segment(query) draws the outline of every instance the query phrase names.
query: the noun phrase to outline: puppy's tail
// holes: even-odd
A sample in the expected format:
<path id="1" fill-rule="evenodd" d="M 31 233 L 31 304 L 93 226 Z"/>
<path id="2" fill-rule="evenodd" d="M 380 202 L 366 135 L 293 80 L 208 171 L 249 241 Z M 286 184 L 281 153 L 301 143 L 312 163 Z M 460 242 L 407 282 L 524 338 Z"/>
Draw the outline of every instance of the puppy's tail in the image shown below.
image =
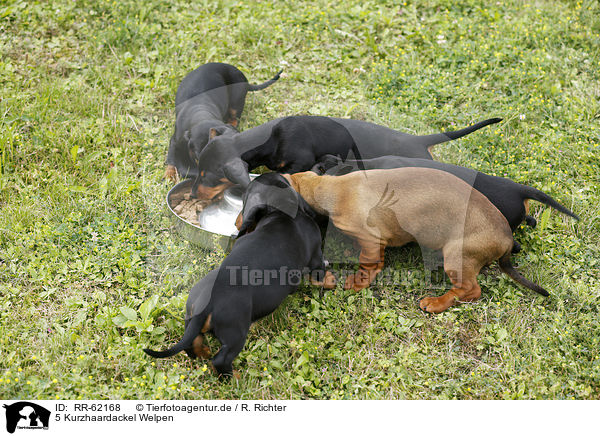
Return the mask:
<path id="1" fill-rule="evenodd" d="M 515 281 L 520 284 L 546 297 L 550 295 L 545 289 L 533 282 L 527 279 L 520 274 L 513 266 L 510 261 L 510 251 L 502 257 L 498 261 L 501 270 Z"/>
<path id="2" fill-rule="evenodd" d="M 248 91 L 256 91 L 264 89 L 276 82 L 280 77 L 280 76 L 283 71 L 283 69 L 281 69 L 273 78 L 261 84 L 256 85 L 250 84 L 248 84 Z"/>
<path id="3" fill-rule="evenodd" d="M 203 325 L 204 321 L 202 316 L 196 316 L 191 318 L 185 329 L 184 335 L 180 341 L 172 347 L 163 351 L 156 351 L 148 349 L 143 350 L 145 353 L 155 358 L 163 358 L 170 357 L 192 346 L 193 341 L 200 332 Z"/>
<path id="4" fill-rule="evenodd" d="M 579 220 L 579 217 L 570 210 L 556 201 L 552 197 L 545 193 L 535 188 L 526 185 L 522 185 L 522 192 L 523 198 L 536 200 L 553 208 L 567 215 Z"/>
<path id="5" fill-rule="evenodd" d="M 429 135 L 426 135 L 418 137 L 420 139 L 419 144 L 424 147 L 428 148 L 437 144 L 460 138 L 469 134 L 486 126 L 500 122 L 503 118 L 492 118 L 477 123 L 465 128 L 458 130 Z"/>

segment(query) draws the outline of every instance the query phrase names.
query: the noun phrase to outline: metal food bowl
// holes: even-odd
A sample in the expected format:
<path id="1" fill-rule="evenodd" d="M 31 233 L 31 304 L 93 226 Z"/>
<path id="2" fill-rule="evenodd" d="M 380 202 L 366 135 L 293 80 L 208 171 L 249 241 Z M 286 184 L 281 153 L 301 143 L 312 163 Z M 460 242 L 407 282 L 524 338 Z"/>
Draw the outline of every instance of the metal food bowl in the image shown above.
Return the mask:
<path id="1" fill-rule="evenodd" d="M 193 243 L 209 249 L 221 248 L 226 252 L 230 252 L 238 232 L 234 222 L 241 211 L 243 206 L 242 200 L 243 188 L 236 185 L 228 188 L 224 191 L 223 198 L 205 207 L 197 216 L 198 224 L 191 223 L 177 214 L 171 206 L 171 196 L 183 190 L 190 191 L 193 183 L 193 179 L 187 179 L 173 186 L 166 195 L 167 206 L 172 215 L 175 226 L 179 232 L 184 238 Z M 256 178 L 258 174 L 250 174 L 251 179 Z"/>

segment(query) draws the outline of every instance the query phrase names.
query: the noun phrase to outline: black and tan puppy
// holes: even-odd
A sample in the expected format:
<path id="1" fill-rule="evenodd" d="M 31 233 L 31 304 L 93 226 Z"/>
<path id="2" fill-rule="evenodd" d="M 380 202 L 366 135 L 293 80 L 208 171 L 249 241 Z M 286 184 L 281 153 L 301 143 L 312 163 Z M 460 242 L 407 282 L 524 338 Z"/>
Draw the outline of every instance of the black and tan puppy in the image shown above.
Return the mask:
<path id="1" fill-rule="evenodd" d="M 327 215 L 338 229 L 355 239 L 361 247 L 359 272 L 346 278 L 345 288 L 359 290 L 367 287 L 383 267 L 385 246 L 401 246 L 413 241 L 434 250 L 441 250 L 444 257 L 444 268 L 454 287 L 441 297 L 429 297 L 421 300 L 420 305 L 423 310 L 434 313 L 442 312 L 458 301 L 473 301 L 480 297 L 481 290 L 477 282 L 477 275 L 482 267 L 498 259 L 501 270 L 517 282 L 543 295 L 549 295 L 544 289 L 521 276 L 509 262 L 513 243 L 512 232 L 505 218 L 485 196 L 454 175 L 437 169 L 413 168 L 359 171 L 342 176 L 319 176 L 311 171 L 284 176 L 306 201 L 319 213 Z"/>
<path id="2" fill-rule="evenodd" d="M 192 194 L 204 199 L 212 198 L 232 184 L 247 186 L 250 181 L 248 174 L 250 170 L 262 165 L 280 173 L 293 173 L 310 170 L 324 155 L 333 154 L 345 159 L 349 158 L 366 159 L 387 155 L 393 155 L 431 159 L 430 148 L 434 145 L 462 137 L 483 127 L 501 121 L 499 118 L 489 119 L 460 130 L 422 136 L 415 136 L 365 121 L 317 116 L 292 116 L 277 119 L 235 135 L 219 136 L 213 139 L 202 149 L 194 149 L 198 164 L 198 175 L 192 188 Z"/>
<path id="3" fill-rule="evenodd" d="M 270 80 L 258 85 L 249 84 L 243 73 L 232 65 L 221 63 L 207 63 L 190 72 L 179 85 L 176 96 L 176 115 L 175 130 L 170 142 L 167 158 L 167 165 L 165 177 L 175 181 L 178 175 L 184 178 L 197 177 L 197 168 L 192 150 L 200 150 L 206 145 L 210 138 L 220 135 L 231 135 L 238 132 L 236 128 L 244 107 L 247 92 L 264 89 L 279 79 L 281 71 Z"/>
<path id="4" fill-rule="evenodd" d="M 336 156 L 330 155 L 324 157 L 312 169 L 314 173 L 338 176 L 363 169 L 387 169 L 413 167 L 438 169 L 452 174 L 466 182 L 489 199 L 504 216 L 513 232 L 524 219 L 530 226 L 535 226 L 536 222 L 534 218 L 528 215 L 529 211 L 528 201 L 532 199 L 550 206 L 574 218 L 579 219 L 574 213 L 543 192 L 535 188 L 517 183 L 505 178 L 488 175 L 484 173 L 463 167 L 431 160 L 393 156 L 388 156 L 360 161 L 354 160 L 348 160 L 344 161 Z M 515 242 L 516 251 L 518 251 L 519 244 Z"/>
<path id="5" fill-rule="evenodd" d="M 239 235 L 230 253 L 224 260 L 218 270 L 213 271 L 192 288 L 187 302 L 185 332 L 181 341 L 167 351 L 159 352 L 146 349 L 145 352 L 154 357 L 168 357 L 184 350 L 192 357 L 209 357 L 209 351 L 203 344 L 203 335 L 211 332 L 221 343 L 221 348 L 211 361 L 215 369 L 220 375 L 231 375 L 233 361 L 243 348 L 251 323 L 273 312 L 289 294 L 297 288 L 301 281 L 303 274 L 310 273 L 315 282 L 330 288 L 336 286 L 332 274 L 325 276 L 325 266 L 321 249 L 321 233 L 313 219 L 314 211 L 303 201 L 282 176 L 272 173 L 257 177 L 249 186 L 244 196 L 244 207 L 238 218 Z"/>

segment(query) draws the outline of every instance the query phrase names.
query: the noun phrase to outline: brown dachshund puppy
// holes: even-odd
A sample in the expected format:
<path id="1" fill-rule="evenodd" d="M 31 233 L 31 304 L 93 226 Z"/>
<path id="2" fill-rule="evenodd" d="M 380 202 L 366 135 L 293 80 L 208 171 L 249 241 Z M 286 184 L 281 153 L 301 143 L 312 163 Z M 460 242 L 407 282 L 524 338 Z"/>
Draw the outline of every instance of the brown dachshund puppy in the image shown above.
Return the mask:
<path id="1" fill-rule="evenodd" d="M 481 290 L 477 282 L 477 275 L 482 267 L 498 259 L 501 269 L 517 282 L 543 295 L 549 295 L 544 289 L 521 276 L 509 262 L 513 241 L 511 230 L 505 218 L 487 198 L 462 180 L 446 172 L 435 169 L 411 167 L 407 168 L 361 171 L 342 176 L 318 176 L 311 171 L 285 176 L 304 199 L 319 213 L 329 216 L 336 227 L 356 240 L 361 247 L 359 272 L 346 278 L 345 288 L 358 290 L 368 287 L 383 267 L 385 246 L 401 246 L 413 241 L 434 250 L 441 250 L 444 257 L 444 268 L 454 286 L 442 297 L 428 297 L 421 300 L 420 307 L 427 312 L 436 313 L 442 312 L 458 301 L 472 301 L 480 298 Z"/>

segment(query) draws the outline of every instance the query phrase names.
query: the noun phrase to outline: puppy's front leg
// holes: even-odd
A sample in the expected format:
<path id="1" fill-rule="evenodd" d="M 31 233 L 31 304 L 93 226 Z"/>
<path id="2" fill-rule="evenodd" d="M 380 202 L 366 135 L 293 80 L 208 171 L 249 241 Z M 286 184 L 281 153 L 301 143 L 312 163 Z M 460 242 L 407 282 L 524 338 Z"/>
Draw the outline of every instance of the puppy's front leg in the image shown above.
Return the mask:
<path id="1" fill-rule="evenodd" d="M 172 182 L 178 182 L 179 180 L 179 176 L 177 170 L 175 166 L 169 164 L 167 166 L 163 177 L 168 180 Z"/>
<path id="2" fill-rule="evenodd" d="M 315 253 L 308 268 L 311 270 L 310 277 L 311 284 L 315 286 L 321 286 L 325 289 L 334 289 L 336 285 L 336 278 L 330 271 L 326 270 L 328 264 L 323 258 L 322 250 L 320 245 L 317 245 L 316 255 Z"/>
<path id="3" fill-rule="evenodd" d="M 353 289 L 358 291 L 368 287 L 382 269 L 384 264 L 384 255 L 385 245 L 379 242 L 373 242 L 362 240 L 358 240 L 359 244 L 361 248 L 361 252 L 359 258 L 360 265 L 357 273 L 348 276 L 343 289 Z"/>
<path id="4" fill-rule="evenodd" d="M 316 270 L 311 271 L 310 281 L 313 286 L 320 286 L 326 289 L 334 289 L 336 286 L 336 279 L 332 272 L 330 271 Z"/>

